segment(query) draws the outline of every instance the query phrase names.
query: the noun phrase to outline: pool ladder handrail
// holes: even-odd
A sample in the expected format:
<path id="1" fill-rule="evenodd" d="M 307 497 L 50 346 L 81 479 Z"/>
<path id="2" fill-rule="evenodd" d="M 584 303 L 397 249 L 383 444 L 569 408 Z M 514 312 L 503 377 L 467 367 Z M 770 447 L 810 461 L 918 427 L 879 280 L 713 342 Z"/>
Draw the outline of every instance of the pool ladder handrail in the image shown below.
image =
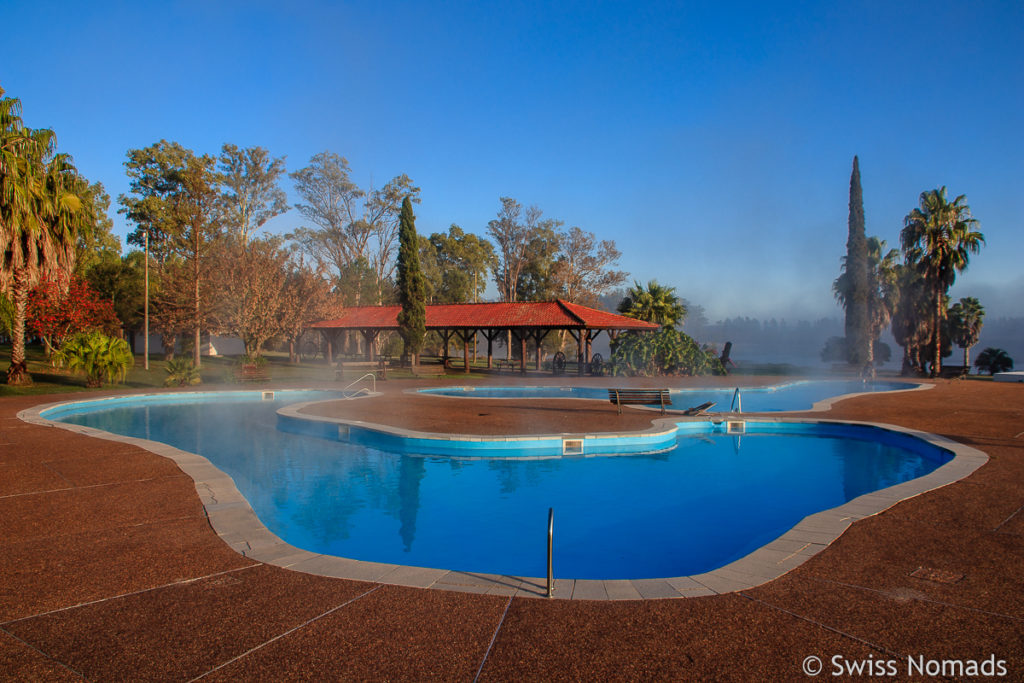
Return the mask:
<path id="1" fill-rule="evenodd" d="M 730 406 L 730 411 L 733 411 L 734 407 L 736 413 L 742 413 L 742 409 L 741 392 L 739 386 L 735 390 L 731 405 Z"/>
<path id="2" fill-rule="evenodd" d="M 341 390 L 345 393 L 349 389 L 365 379 L 370 378 L 373 393 L 376 393 L 375 383 L 376 379 L 375 373 L 367 373 L 355 380 Z M 357 391 L 352 396 L 348 396 L 345 398 L 353 398 L 361 392 L 367 391 L 365 387 L 364 387 Z"/>
<path id="3" fill-rule="evenodd" d="M 553 565 L 552 561 L 553 549 L 553 508 L 549 508 L 548 530 L 547 543 L 547 598 L 553 598 Z"/>

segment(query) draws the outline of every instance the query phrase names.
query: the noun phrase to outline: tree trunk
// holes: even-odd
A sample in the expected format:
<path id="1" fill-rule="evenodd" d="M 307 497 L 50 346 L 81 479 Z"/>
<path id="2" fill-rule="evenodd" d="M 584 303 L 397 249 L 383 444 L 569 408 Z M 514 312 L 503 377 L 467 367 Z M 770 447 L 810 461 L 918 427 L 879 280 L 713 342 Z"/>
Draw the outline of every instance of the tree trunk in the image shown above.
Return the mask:
<path id="1" fill-rule="evenodd" d="M 865 349 L 866 357 L 862 375 L 871 379 L 875 379 L 874 354 L 874 341 L 869 333 L 868 338 L 868 342 Z"/>
<path id="2" fill-rule="evenodd" d="M 903 347 L 903 358 L 901 370 L 901 376 L 910 376 L 913 372 L 913 366 L 911 352 L 911 346 L 909 342 Z"/>
<path id="3" fill-rule="evenodd" d="M 171 335 L 161 334 L 161 344 L 164 355 L 164 360 L 169 361 L 173 360 L 175 356 L 177 344 L 177 334 Z"/>
<path id="4" fill-rule="evenodd" d="M 11 363 L 7 373 L 7 384 L 28 386 L 33 382 L 27 370 L 25 342 L 25 334 L 28 296 L 28 275 L 24 267 L 14 270 L 12 298 L 15 310 L 12 333 Z"/>
<path id="5" fill-rule="evenodd" d="M 935 347 L 934 350 L 934 356 L 930 376 L 933 378 L 937 377 L 941 370 L 941 330 L 940 326 L 942 314 L 942 293 L 940 289 L 936 288 L 935 297 L 933 338 Z"/>
<path id="6" fill-rule="evenodd" d="M 970 370 L 969 353 L 970 349 L 970 345 L 964 346 L 964 359 L 963 363 L 964 369 L 964 374 L 969 374 Z"/>

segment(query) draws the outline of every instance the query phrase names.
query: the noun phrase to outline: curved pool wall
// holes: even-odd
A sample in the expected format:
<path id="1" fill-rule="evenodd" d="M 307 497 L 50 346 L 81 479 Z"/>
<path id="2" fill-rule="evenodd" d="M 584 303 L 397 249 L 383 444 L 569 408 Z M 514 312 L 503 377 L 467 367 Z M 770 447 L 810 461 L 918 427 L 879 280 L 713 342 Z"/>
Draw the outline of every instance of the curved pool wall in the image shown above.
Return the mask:
<path id="1" fill-rule="evenodd" d="M 912 444 L 924 442 L 953 454 L 953 459 L 925 476 L 861 496 L 835 508 L 809 515 L 780 537 L 740 559 L 718 569 L 694 576 L 636 580 L 586 580 L 556 579 L 556 597 L 578 599 L 628 599 L 686 597 L 731 592 L 759 585 L 786 573 L 826 547 L 854 521 L 880 512 L 901 501 L 966 477 L 989 459 L 984 453 L 945 438 L 898 427 L 880 424 L 761 418 L 756 423 L 771 423 L 773 429 L 817 428 L 831 430 L 864 429 Z M 54 426 L 90 436 L 137 445 L 176 462 L 183 471 L 192 477 L 214 530 L 236 551 L 259 561 L 316 574 L 410 586 L 533 597 L 544 596 L 544 579 L 469 573 L 354 560 L 308 552 L 285 543 L 262 524 L 230 478 L 202 457 L 155 441 L 117 435 L 88 427 L 51 422 L 40 415 L 59 406 L 64 410 L 81 410 L 85 401 L 35 407 L 18 414 L 26 422 Z M 653 431 L 673 429 L 698 429 L 699 421 L 659 420 Z M 182 400 L 184 394 L 162 395 L 156 400 Z M 754 432 L 760 425 L 748 421 L 744 426 Z M 387 428 L 362 422 L 363 429 Z M 128 402 L 145 397 L 136 395 L 119 399 Z"/>
<path id="2" fill-rule="evenodd" d="M 315 402 L 286 405 L 277 411 L 279 431 L 349 443 L 376 449 L 418 455 L 438 455 L 459 458 L 509 458 L 513 459 L 651 454 L 674 448 L 680 436 L 696 433 L 723 434 L 794 434 L 875 441 L 923 455 L 929 455 L 935 450 L 934 445 L 900 432 L 858 423 L 827 421 L 787 421 L 760 416 L 752 419 L 742 418 L 673 417 L 657 420 L 655 426 L 642 432 L 616 433 L 587 433 L 498 437 L 422 432 L 340 418 L 324 417 L 301 412 Z"/>
<path id="3" fill-rule="evenodd" d="M 437 455 L 464 458 L 548 458 L 566 455 L 621 455 L 657 452 L 674 447 L 677 437 L 675 424 L 656 427 L 643 432 L 616 434 L 569 434 L 497 437 L 419 432 L 363 422 L 311 415 L 301 412 L 312 403 L 301 403 L 282 407 L 277 412 L 278 419 L 277 428 L 281 431 L 354 444 L 375 449 L 422 455 Z"/>
<path id="4" fill-rule="evenodd" d="M 799 380 L 775 385 L 739 387 L 743 413 L 825 411 L 836 401 L 867 393 L 922 390 L 933 385 L 893 381 L 836 380 Z M 608 387 L 576 386 L 449 386 L 408 390 L 411 392 L 455 398 L 489 399 L 575 399 L 608 401 Z M 729 412 L 737 387 L 716 388 L 669 388 L 674 410 L 680 411 L 709 402 L 715 404 L 708 412 Z"/>

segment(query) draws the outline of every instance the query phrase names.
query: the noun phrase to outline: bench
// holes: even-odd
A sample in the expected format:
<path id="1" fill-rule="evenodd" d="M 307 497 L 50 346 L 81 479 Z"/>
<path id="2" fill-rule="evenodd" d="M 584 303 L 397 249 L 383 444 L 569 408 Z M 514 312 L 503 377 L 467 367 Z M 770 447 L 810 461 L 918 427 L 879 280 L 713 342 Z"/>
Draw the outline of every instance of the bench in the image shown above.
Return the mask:
<path id="1" fill-rule="evenodd" d="M 269 375 L 265 366 L 251 365 L 242 365 L 239 370 L 238 379 L 241 382 L 245 382 L 256 381 L 261 382 L 269 380 Z"/>
<path id="2" fill-rule="evenodd" d="M 944 378 L 962 378 L 968 374 L 968 368 L 961 365 L 942 365 L 939 372 L 939 377 Z"/>
<path id="3" fill-rule="evenodd" d="M 505 370 L 515 371 L 519 364 L 516 361 L 503 359 L 495 359 L 495 366 L 498 372 L 501 372 Z"/>
<path id="4" fill-rule="evenodd" d="M 621 405 L 660 405 L 663 415 L 665 411 L 665 406 L 672 404 L 670 393 L 668 389 L 622 389 L 608 388 L 609 401 L 618 406 L 618 413 L 622 414 Z"/>
<path id="5" fill-rule="evenodd" d="M 440 363 L 432 363 L 428 364 L 420 363 L 415 366 L 412 373 L 417 377 L 439 377 L 445 375 L 445 366 Z"/>
<path id="6" fill-rule="evenodd" d="M 336 380 L 341 380 L 347 376 L 351 376 L 357 372 L 361 374 L 374 373 L 379 379 L 386 379 L 386 363 L 382 360 L 374 360 L 372 361 L 339 361 L 337 365 L 336 376 Z"/>

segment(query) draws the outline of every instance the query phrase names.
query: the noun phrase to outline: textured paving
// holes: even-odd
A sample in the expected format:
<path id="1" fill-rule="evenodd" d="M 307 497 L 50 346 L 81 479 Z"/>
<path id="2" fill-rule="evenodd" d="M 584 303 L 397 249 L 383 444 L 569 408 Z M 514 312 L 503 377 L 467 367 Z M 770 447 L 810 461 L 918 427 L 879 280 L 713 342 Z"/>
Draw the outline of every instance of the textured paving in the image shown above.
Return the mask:
<path id="1" fill-rule="evenodd" d="M 192 480 L 166 459 L 137 448 L 20 422 L 17 411 L 55 398 L 0 398 L 0 679 L 11 680 L 347 680 L 352 679 L 443 680 L 801 680 L 803 659 L 816 654 L 831 679 L 833 655 L 851 662 L 893 659 L 905 678 L 907 657 L 982 661 L 992 656 L 1005 661 L 1009 680 L 1024 678 L 1024 392 L 1020 385 L 972 381 L 940 381 L 932 391 L 856 398 L 838 403 L 826 417 L 883 422 L 938 433 L 985 451 L 992 460 L 965 480 L 909 500 L 851 526 L 836 542 L 782 578 L 740 593 L 672 600 L 556 601 L 419 589 L 309 575 L 254 562 L 232 551 L 210 528 Z M 454 399 L 429 402 L 400 392 L 411 384 L 389 381 L 384 399 L 360 402 L 364 417 L 415 430 L 425 420 L 431 431 L 513 433 L 524 423 L 549 432 L 642 429 L 652 415 L 627 410 L 620 421 L 613 407 L 577 401 L 507 407 L 514 413 L 488 425 L 484 420 L 495 404 Z"/>

